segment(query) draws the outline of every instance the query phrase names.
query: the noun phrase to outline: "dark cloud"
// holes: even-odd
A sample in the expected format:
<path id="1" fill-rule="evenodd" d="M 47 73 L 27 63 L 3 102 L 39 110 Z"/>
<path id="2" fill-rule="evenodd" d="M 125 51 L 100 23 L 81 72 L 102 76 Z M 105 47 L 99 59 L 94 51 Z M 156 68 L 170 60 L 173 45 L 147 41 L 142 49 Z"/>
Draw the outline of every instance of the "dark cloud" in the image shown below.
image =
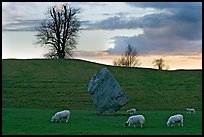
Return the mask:
<path id="1" fill-rule="evenodd" d="M 105 20 L 100 21 L 95 23 L 91 23 L 87 29 L 93 30 L 96 29 L 113 30 L 118 29 L 127 29 L 142 28 L 143 26 L 143 24 L 139 23 L 141 22 L 136 19 L 134 20 L 128 20 L 120 16 L 113 16 L 115 17 L 111 17 Z"/>
<path id="2" fill-rule="evenodd" d="M 128 37 L 126 36 L 119 36 L 113 37 L 115 46 L 114 48 L 110 48 L 106 51 L 110 54 L 123 54 L 127 45 L 129 44 L 135 48 L 138 52 L 139 56 L 140 55 L 157 54 L 164 55 L 170 54 L 171 55 L 180 54 L 184 55 L 189 53 L 193 54 L 197 53 L 202 50 L 202 44 L 201 40 L 194 41 L 186 40 L 179 40 L 168 38 L 161 38 L 161 39 L 158 37 L 154 39 L 150 39 L 147 35 L 139 35 L 137 36 Z"/>
<path id="3" fill-rule="evenodd" d="M 201 2 L 126 2 L 126 4 L 131 6 L 133 7 L 148 8 L 152 8 L 165 9 L 163 8 L 168 9 L 172 9 L 179 8 L 179 9 L 183 8 L 181 9 L 186 8 L 197 8 L 197 6 L 201 6 Z"/>
<path id="4" fill-rule="evenodd" d="M 123 36 L 117 36 L 112 38 L 114 41 L 115 47 L 107 50 L 108 53 L 113 54 L 122 54 L 124 51 L 127 44 L 131 44 L 137 49 L 140 54 L 179 54 L 198 53 L 202 48 L 202 12 L 201 5 L 194 3 L 179 3 L 151 3 L 147 4 L 141 3 L 131 3 L 130 6 L 141 7 L 166 8 L 168 8 L 168 12 L 155 13 L 151 14 L 138 18 L 133 18 L 127 22 L 122 22 L 123 19 L 118 16 L 117 18 L 110 18 L 95 25 L 106 27 L 106 29 L 133 28 L 138 28 L 142 26 L 143 30 L 143 35 L 129 37 Z M 113 24 L 109 23 L 109 27 L 108 22 L 114 22 Z"/>
<path id="5" fill-rule="evenodd" d="M 152 29 L 154 29 L 155 32 L 159 32 L 162 28 L 164 32 L 160 33 L 163 36 L 167 35 L 165 36 L 181 37 L 189 39 L 199 39 L 201 38 L 202 20 L 202 10 L 200 5 L 197 5 L 197 9 L 194 4 L 193 2 L 192 7 L 192 9 L 188 3 L 186 7 L 183 5 L 175 3 L 172 3 L 170 7 L 171 7 L 169 11 L 171 13 L 154 13 L 146 15 L 142 17 L 137 18 L 137 17 L 133 18 L 133 17 L 129 18 L 125 16 L 123 16 L 117 15 L 98 22 L 92 23 L 90 23 L 87 29 L 102 29 L 106 30 L 125 29 L 130 29 L 143 28 L 148 34 L 147 30 Z M 165 3 L 160 3 L 158 7 L 163 7 L 160 5 L 168 5 L 168 3 L 163 2 Z M 157 3 L 158 2 L 150 4 L 147 6 L 149 7 L 153 4 L 155 8 Z M 172 8 L 174 4 L 177 8 Z M 132 2 L 131 5 L 133 5 Z"/>

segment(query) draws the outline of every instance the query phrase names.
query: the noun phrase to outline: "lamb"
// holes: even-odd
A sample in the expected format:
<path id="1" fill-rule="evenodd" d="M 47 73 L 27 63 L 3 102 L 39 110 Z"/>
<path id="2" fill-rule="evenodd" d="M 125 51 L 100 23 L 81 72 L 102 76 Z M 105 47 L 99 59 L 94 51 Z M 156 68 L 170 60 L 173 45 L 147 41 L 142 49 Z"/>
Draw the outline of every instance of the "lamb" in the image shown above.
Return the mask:
<path id="1" fill-rule="evenodd" d="M 187 114 L 195 114 L 196 113 L 194 108 L 186 108 L 187 112 Z"/>
<path id="2" fill-rule="evenodd" d="M 71 114 L 69 110 L 65 110 L 58 112 L 53 116 L 52 115 L 51 122 L 59 122 L 60 121 L 61 123 L 61 119 L 66 119 L 66 121 L 67 123 L 70 117 L 70 113 Z"/>
<path id="3" fill-rule="evenodd" d="M 130 126 L 132 125 L 134 129 L 135 125 L 135 124 L 140 123 L 141 128 L 142 128 L 145 121 L 145 119 L 143 115 L 132 115 L 134 116 L 130 116 L 125 124 L 125 127 Z"/>
<path id="4" fill-rule="evenodd" d="M 136 114 L 136 110 L 137 109 L 133 108 L 126 111 L 131 114 L 131 115 Z"/>
<path id="5" fill-rule="evenodd" d="M 183 116 L 180 114 L 175 114 L 177 115 L 170 116 L 166 124 L 167 124 L 168 128 L 170 125 L 171 127 L 176 125 L 175 124 L 175 123 L 179 123 L 178 126 L 180 125 L 183 126 Z"/>

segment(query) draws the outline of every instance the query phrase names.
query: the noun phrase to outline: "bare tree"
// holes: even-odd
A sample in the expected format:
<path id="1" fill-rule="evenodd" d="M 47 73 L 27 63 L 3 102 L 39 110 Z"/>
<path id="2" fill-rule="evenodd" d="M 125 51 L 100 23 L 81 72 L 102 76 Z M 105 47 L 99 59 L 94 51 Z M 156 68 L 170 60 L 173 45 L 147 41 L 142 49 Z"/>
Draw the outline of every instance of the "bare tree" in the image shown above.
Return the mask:
<path id="1" fill-rule="evenodd" d="M 159 70 L 162 70 L 165 66 L 164 61 L 161 57 L 160 59 L 153 59 L 155 60 L 151 63 L 154 64 L 155 67 L 158 67 Z"/>
<path id="2" fill-rule="evenodd" d="M 77 16 L 80 13 L 80 9 L 71 7 L 71 6 L 66 5 L 62 5 L 54 6 L 48 9 L 47 13 L 48 17 L 44 20 L 41 23 L 41 25 L 36 27 L 36 30 L 39 32 L 35 35 L 37 38 L 37 40 L 35 44 L 43 46 L 47 46 L 49 50 L 48 54 L 43 55 L 48 58 L 57 58 L 61 59 L 68 58 L 73 58 L 73 50 L 76 49 L 77 39 L 81 24 Z"/>
<path id="3" fill-rule="evenodd" d="M 133 67 L 138 66 L 142 63 L 139 63 L 138 54 L 136 50 L 137 49 L 134 49 L 129 43 L 128 45 L 124 55 L 121 55 L 123 56 L 119 59 L 114 60 L 113 63 L 115 66 L 122 66 Z"/>

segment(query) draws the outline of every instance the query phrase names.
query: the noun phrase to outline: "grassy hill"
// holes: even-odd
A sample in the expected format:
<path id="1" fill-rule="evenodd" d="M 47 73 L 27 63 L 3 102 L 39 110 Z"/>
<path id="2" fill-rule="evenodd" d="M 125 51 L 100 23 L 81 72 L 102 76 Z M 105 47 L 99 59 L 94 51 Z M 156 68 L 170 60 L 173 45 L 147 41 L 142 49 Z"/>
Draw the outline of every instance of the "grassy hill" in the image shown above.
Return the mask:
<path id="1" fill-rule="evenodd" d="M 187 107 L 193 107 L 198 110 L 202 110 L 202 70 L 187 70 L 165 71 L 161 71 L 153 69 L 141 68 L 133 68 L 109 66 L 80 60 L 61 60 L 31 59 L 27 60 L 5 59 L 2 62 L 2 107 L 23 108 L 36 108 L 59 109 L 69 108 L 70 109 L 74 109 L 95 110 L 95 107 L 92 102 L 91 97 L 87 90 L 90 79 L 96 73 L 103 67 L 107 67 L 122 87 L 127 93 L 130 100 L 128 104 L 121 108 L 122 110 L 127 108 L 134 107 L 140 110 L 183 110 Z"/>

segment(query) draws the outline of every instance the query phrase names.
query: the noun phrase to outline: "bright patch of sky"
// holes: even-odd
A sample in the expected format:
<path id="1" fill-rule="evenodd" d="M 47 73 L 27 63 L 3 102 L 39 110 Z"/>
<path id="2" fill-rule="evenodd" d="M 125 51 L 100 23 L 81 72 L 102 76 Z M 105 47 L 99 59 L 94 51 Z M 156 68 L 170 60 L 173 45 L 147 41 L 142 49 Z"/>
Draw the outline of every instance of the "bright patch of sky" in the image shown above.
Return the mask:
<path id="1" fill-rule="evenodd" d="M 117 35 L 121 36 L 125 36 L 130 37 L 135 35 L 138 36 L 139 34 L 143 34 L 143 30 L 140 28 L 136 29 L 134 29 L 128 30 L 129 29 L 118 30 L 120 29 L 114 30 L 86 30 L 82 32 L 81 32 L 80 36 L 79 45 L 78 49 L 81 50 L 85 50 L 89 49 L 98 51 L 102 51 L 107 49 L 112 48 L 114 47 L 114 43 L 112 37 Z M 86 40 L 89 39 L 89 41 Z M 97 32 L 97 36 L 96 34 Z"/>

